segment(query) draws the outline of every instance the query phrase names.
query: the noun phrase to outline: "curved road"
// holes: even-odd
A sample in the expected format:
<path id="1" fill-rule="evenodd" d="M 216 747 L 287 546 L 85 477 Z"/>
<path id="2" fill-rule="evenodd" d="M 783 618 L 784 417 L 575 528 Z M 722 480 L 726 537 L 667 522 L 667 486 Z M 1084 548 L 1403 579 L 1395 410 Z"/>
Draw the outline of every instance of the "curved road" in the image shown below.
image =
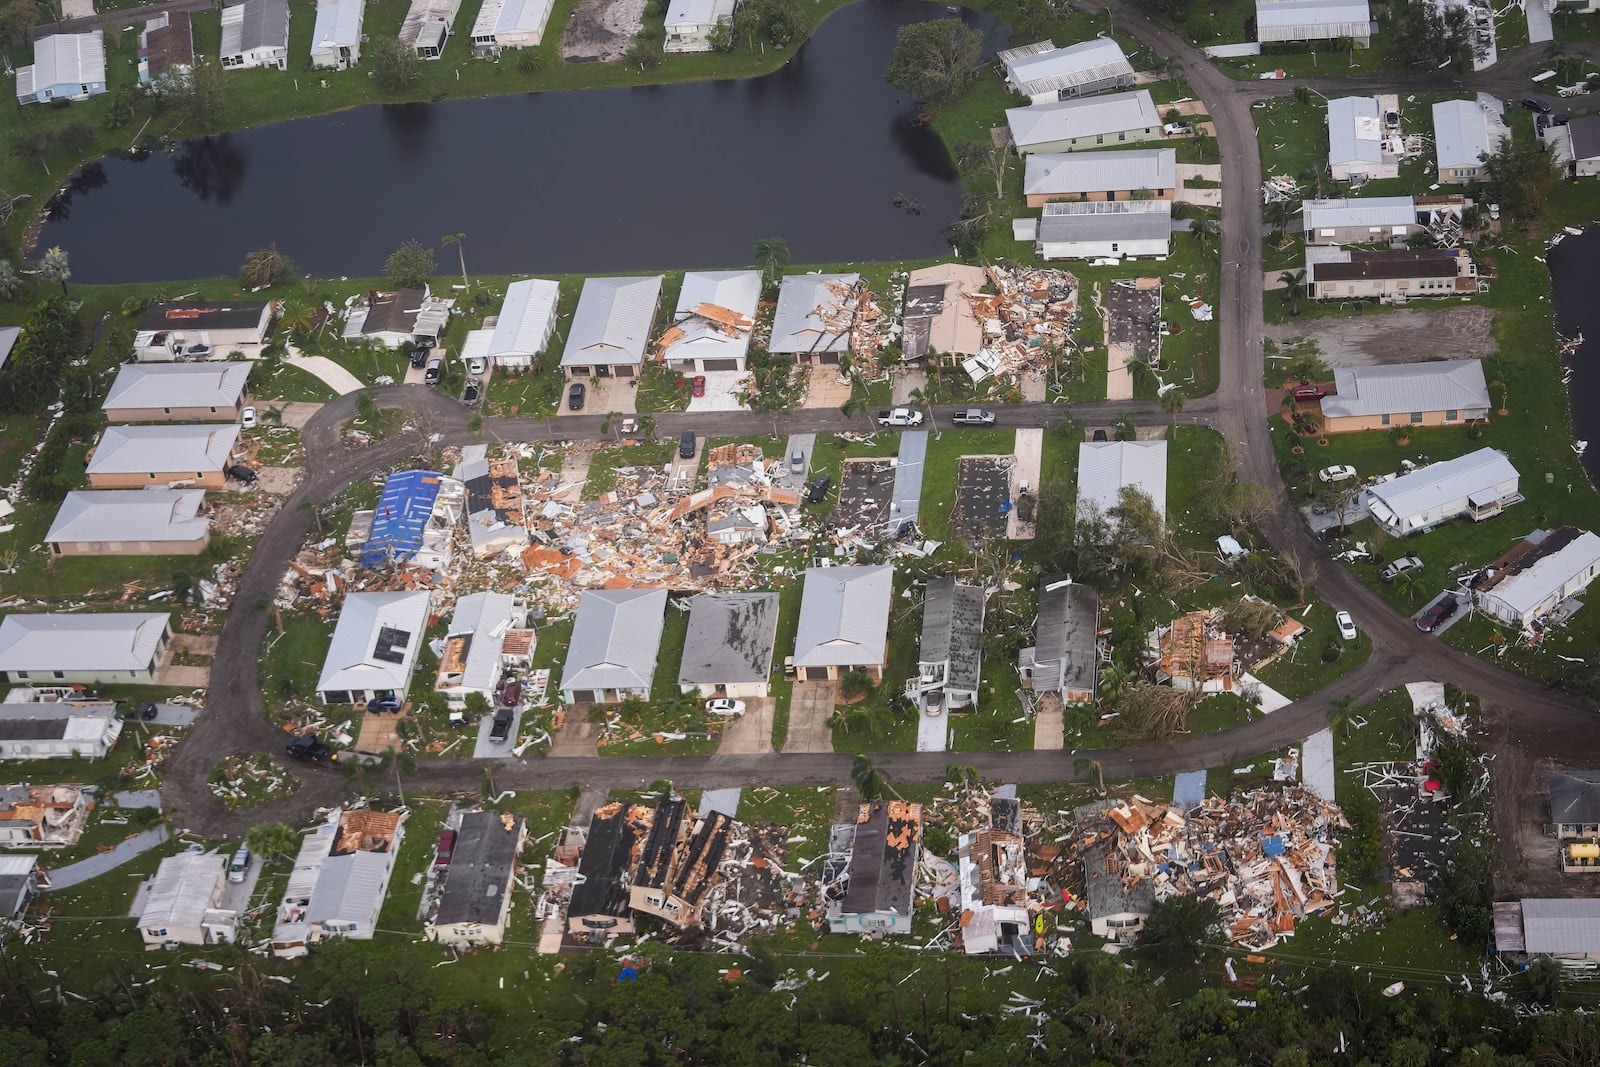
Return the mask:
<path id="1" fill-rule="evenodd" d="M 1108 777 L 1123 778 L 1226 765 L 1303 739 L 1323 725 L 1332 700 L 1348 695 L 1360 703 L 1406 682 L 1426 678 L 1451 681 L 1481 698 L 1498 741 L 1536 752 L 1572 752 L 1575 735 L 1587 738 L 1591 709 L 1572 697 L 1500 670 L 1423 634 L 1342 568 L 1330 563 L 1291 505 L 1278 471 L 1265 410 L 1263 357 L 1261 167 L 1250 103 L 1293 91 L 1294 82 L 1248 82 L 1231 80 L 1164 26 L 1127 9 L 1117 15 L 1119 26 L 1177 62 L 1214 122 L 1224 163 L 1220 311 L 1222 378 L 1217 394 L 1190 401 L 1178 421 L 1212 426 L 1230 443 L 1239 477 L 1271 489 L 1277 505 L 1262 526 L 1272 545 L 1318 571 L 1314 585 L 1320 596 L 1354 612 L 1375 648 L 1370 660 L 1315 696 L 1231 730 L 1157 744 L 1081 754 L 1098 762 Z M 339 428 L 356 413 L 354 395 L 328 403 L 303 431 L 308 475 L 263 534 L 241 579 L 213 661 L 229 668 L 214 674 L 207 709 L 170 759 L 163 777 L 163 800 L 178 823 L 212 836 L 233 836 L 262 821 L 298 821 L 311 806 L 333 804 L 349 790 L 338 771 L 302 764 L 292 768 L 304 784 L 294 797 L 232 814 L 206 789 L 206 776 L 221 757 L 243 751 L 279 752 L 284 735 L 265 720 L 257 664 L 269 629 L 266 609 L 286 565 L 309 533 L 302 498 L 324 503 L 357 479 L 393 468 L 422 451 L 427 436 L 443 444 L 471 443 L 466 410 L 430 388 L 397 386 L 374 392 L 380 406 L 407 408 L 417 430 L 363 450 L 344 449 Z M 850 777 L 849 754 L 775 754 L 751 756 L 538 758 L 494 766 L 499 788 L 635 787 L 664 777 L 691 789 L 762 781 L 774 784 L 839 783 Z M 718 435 L 867 429 L 867 419 L 827 410 L 768 415 L 750 413 L 656 415 L 657 433 L 668 438 L 686 428 L 703 433 L 713 418 Z M 1026 404 L 998 409 L 1000 425 L 1048 427 L 1071 415 L 1081 421 L 1110 421 L 1125 412 L 1144 425 L 1167 421 L 1151 401 L 1076 405 Z M 1023 783 L 1077 778 L 1078 762 L 1066 752 L 962 753 L 984 775 Z M 484 419 L 482 438 L 507 441 L 601 439 L 601 416 L 553 419 Z M 471 759 L 425 760 L 407 780 L 411 786 L 440 791 L 477 789 L 486 767 Z M 1524 47 L 1469 84 L 1512 96 L 1521 92 L 1544 52 Z M 873 759 L 899 781 L 943 781 L 950 754 L 897 752 Z M 1454 88 L 1458 81 L 1402 76 L 1373 80 L 1318 79 L 1308 84 L 1333 93 L 1372 88 Z M 935 424 L 942 425 L 951 408 L 935 409 Z"/>

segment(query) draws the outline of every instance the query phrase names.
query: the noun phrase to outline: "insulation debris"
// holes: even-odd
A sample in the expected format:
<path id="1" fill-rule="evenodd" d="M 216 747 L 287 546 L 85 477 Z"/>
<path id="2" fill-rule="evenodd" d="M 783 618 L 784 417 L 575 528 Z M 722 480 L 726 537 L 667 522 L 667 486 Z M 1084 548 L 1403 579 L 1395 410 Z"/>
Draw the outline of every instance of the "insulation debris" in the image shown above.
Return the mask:
<path id="1" fill-rule="evenodd" d="M 976 384 L 991 375 L 1013 383 L 1025 373 L 1041 371 L 1050 366 L 1055 351 L 1074 347 L 1073 335 L 1079 304 L 1079 284 L 1076 276 L 1061 270 L 1023 267 L 1013 270 L 992 264 L 986 272 L 996 292 L 984 294 L 965 294 L 983 330 L 983 349 L 963 365 Z"/>

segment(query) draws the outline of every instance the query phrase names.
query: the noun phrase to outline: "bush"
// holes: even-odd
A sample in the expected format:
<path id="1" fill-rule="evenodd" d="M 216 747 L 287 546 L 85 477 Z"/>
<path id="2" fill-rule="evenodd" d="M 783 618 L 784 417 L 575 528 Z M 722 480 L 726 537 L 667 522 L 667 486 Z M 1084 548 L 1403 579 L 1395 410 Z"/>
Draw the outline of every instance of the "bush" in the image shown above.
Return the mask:
<path id="1" fill-rule="evenodd" d="M 1331 663 L 1337 661 L 1343 653 L 1343 644 L 1336 638 L 1330 638 L 1323 647 L 1321 657 L 1324 663 Z"/>

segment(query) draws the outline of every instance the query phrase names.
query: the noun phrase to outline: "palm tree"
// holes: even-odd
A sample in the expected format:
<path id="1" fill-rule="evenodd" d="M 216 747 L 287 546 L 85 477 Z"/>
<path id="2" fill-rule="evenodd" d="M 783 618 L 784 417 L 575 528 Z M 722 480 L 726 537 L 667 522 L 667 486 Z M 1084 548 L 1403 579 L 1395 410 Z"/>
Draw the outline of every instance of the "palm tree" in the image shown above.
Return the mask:
<path id="1" fill-rule="evenodd" d="M 1421 583 L 1416 570 L 1408 570 L 1398 573 L 1395 577 L 1395 582 L 1408 604 L 1415 604 L 1421 591 Z"/>
<path id="2" fill-rule="evenodd" d="M 1101 704 L 1111 705 L 1137 681 L 1137 672 L 1115 660 L 1101 669 L 1097 685 L 1097 695 Z"/>
<path id="3" fill-rule="evenodd" d="M 464 241 L 467 235 L 463 233 L 443 235 L 440 240 L 441 247 L 452 244 L 456 246 L 460 263 L 464 287 L 469 287 L 469 283 L 464 260 Z"/>
<path id="4" fill-rule="evenodd" d="M 617 432 L 616 435 L 620 441 L 620 421 L 622 417 L 620 413 L 615 411 L 608 411 L 605 415 L 602 423 L 601 430 L 602 434 L 607 434 L 612 433 L 614 426 Z"/>
<path id="5" fill-rule="evenodd" d="M 639 417 L 637 421 L 638 434 L 645 440 L 653 440 L 655 436 L 657 427 L 656 420 L 653 415 L 646 414 Z"/>
<path id="6" fill-rule="evenodd" d="M 1302 268 L 1282 272 L 1279 277 L 1279 281 L 1285 285 L 1284 302 L 1290 305 L 1290 315 L 1299 315 L 1299 300 L 1305 294 L 1306 271 Z"/>
<path id="7" fill-rule="evenodd" d="M 59 282 L 64 296 L 68 293 L 67 283 L 71 276 L 71 271 L 68 253 L 57 245 L 47 250 L 39 265 L 39 274 L 46 281 Z"/>
<path id="8" fill-rule="evenodd" d="M 853 784 L 864 799 L 869 801 L 881 799 L 886 792 L 899 798 L 883 772 L 877 768 L 871 759 L 863 754 L 858 754 L 853 757 L 851 774 Z"/>
<path id="9" fill-rule="evenodd" d="M 754 257 L 755 265 L 762 270 L 764 286 L 770 287 L 775 284 L 780 272 L 790 264 L 790 250 L 785 240 L 779 237 L 760 238 L 754 244 Z"/>
<path id="10" fill-rule="evenodd" d="M 1182 411 L 1185 405 L 1185 396 L 1179 388 L 1172 388 L 1159 395 L 1159 400 L 1162 410 L 1170 416 L 1175 431 L 1177 417 Z"/>
<path id="11" fill-rule="evenodd" d="M 9 260 L 0 259 L 0 299 L 9 300 L 15 299 L 21 292 L 23 287 L 23 280 Z"/>
<path id="12" fill-rule="evenodd" d="M 279 316 L 280 323 L 291 335 L 302 335 L 310 330 L 315 320 L 315 306 L 297 299 L 285 301 L 283 310 Z"/>

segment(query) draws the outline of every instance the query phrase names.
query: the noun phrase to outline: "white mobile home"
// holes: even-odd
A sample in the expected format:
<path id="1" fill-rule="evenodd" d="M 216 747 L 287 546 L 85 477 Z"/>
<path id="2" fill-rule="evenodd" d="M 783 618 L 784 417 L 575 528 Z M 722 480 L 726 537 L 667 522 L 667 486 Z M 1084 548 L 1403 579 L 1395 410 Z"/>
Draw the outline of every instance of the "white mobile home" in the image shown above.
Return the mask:
<path id="1" fill-rule="evenodd" d="M 671 0 L 664 21 L 666 35 L 662 50 L 669 53 L 706 52 L 712 49 L 711 34 L 716 27 L 731 22 L 737 0 Z"/>
<path id="2" fill-rule="evenodd" d="M 497 55 L 504 50 L 536 47 L 541 43 L 553 6 L 553 0 L 484 0 L 472 30 L 473 53 L 478 56 Z"/>
<path id="3" fill-rule="evenodd" d="M 287 65 L 290 14 L 287 0 L 243 0 L 239 3 L 224 7 L 221 16 L 221 31 L 220 64 L 226 69 L 245 69 L 255 67 L 273 67 L 283 71 Z"/>
<path id="4" fill-rule="evenodd" d="M 1132 86 L 1135 73 L 1120 46 L 1111 38 L 1099 37 L 1059 49 L 1049 40 L 998 52 L 996 57 L 1004 69 L 1006 83 L 1012 90 L 1038 104 Z"/>
<path id="5" fill-rule="evenodd" d="M 1349 40 L 1362 47 L 1369 47 L 1373 24 L 1367 0 L 1256 0 L 1257 39 L 1263 44 L 1290 42 Z"/>
<path id="6" fill-rule="evenodd" d="M 359 65 L 363 31 L 364 0 L 321 0 L 317 8 L 310 53 L 311 65 L 316 68 L 345 69 Z"/>
<path id="7" fill-rule="evenodd" d="M 1583 592 L 1600 572 L 1600 536 L 1568 526 L 1554 531 L 1538 530 L 1510 549 L 1486 569 L 1485 576 L 1474 584 L 1474 599 L 1479 609 L 1505 623 L 1522 626 L 1556 611 L 1566 600 Z"/>
<path id="8" fill-rule="evenodd" d="M 1142 257 L 1164 257 L 1169 254 L 1172 230 L 1171 202 L 1164 200 L 1137 200 L 1133 201 L 1057 201 L 1044 204 L 1039 222 L 1034 251 L 1043 260 Z"/>
<path id="9" fill-rule="evenodd" d="M 60 34 L 43 37 L 34 42 L 34 63 L 16 69 L 16 96 L 19 104 L 44 103 L 57 99 L 78 100 L 106 92 L 106 62 L 103 32 L 98 29 L 86 33 Z"/>
<path id="10" fill-rule="evenodd" d="M 1479 522 L 1524 499 L 1519 490 L 1519 473 L 1502 451 L 1484 448 L 1464 456 L 1432 464 L 1369 488 L 1371 518 L 1391 534 L 1404 535 L 1421 532 L 1463 515 Z"/>
<path id="11" fill-rule="evenodd" d="M 540 279 L 521 279 L 509 285 L 492 330 L 485 355 L 498 367 L 522 370 L 531 368 L 534 358 L 545 350 L 556 324 L 559 299 L 559 285 L 555 281 Z"/>
<path id="12" fill-rule="evenodd" d="M 185 852 L 164 859 L 145 889 L 142 909 L 138 917 L 139 930 L 147 951 L 173 945 L 207 945 L 233 942 L 239 913 L 221 907 L 225 888 L 226 857 L 218 853 Z"/>

